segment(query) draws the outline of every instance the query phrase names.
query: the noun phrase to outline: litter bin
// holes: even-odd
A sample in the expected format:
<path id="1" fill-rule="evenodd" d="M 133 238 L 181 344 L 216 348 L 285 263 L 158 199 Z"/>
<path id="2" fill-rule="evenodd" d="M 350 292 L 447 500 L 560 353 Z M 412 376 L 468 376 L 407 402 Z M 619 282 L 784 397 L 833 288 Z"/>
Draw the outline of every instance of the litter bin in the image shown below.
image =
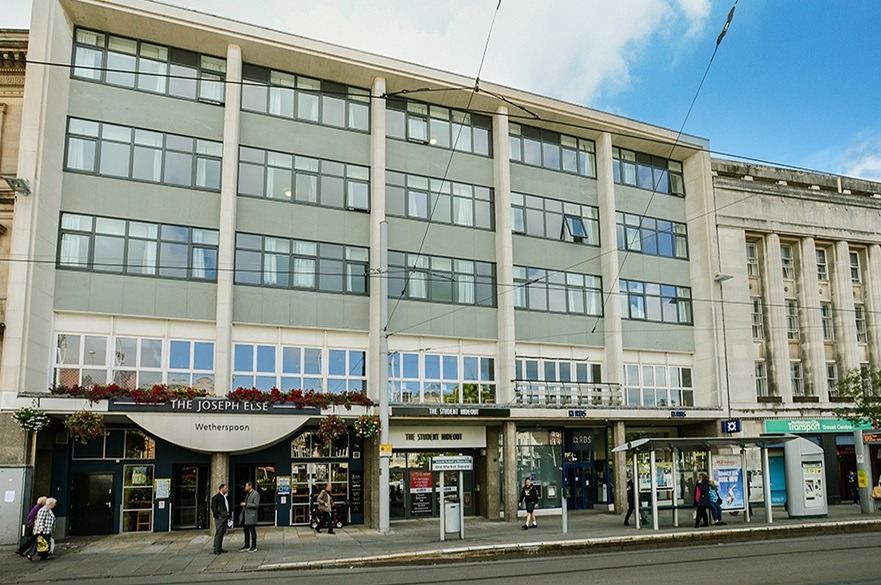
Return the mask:
<path id="1" fill-rule="evenodd" d="M 460 521 L 460 502 L 445 502 L 444 507 L 445 533 L 459 533 L 461 528 Z"/>

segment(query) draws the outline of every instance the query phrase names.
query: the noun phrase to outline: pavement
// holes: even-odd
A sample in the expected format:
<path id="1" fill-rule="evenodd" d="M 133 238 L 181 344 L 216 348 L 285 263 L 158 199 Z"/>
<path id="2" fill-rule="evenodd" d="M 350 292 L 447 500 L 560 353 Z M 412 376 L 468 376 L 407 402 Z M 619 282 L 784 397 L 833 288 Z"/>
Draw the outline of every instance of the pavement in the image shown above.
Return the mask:
<path id="1" fill-rule="evenodd" d="M 393 521 L 389 535 L 364 526 L 346 526 L 334 534 L 316 533 L 306 526 L 258 528 L 258 551 L 251 553 L 237 551 L 243 540 L 242 530 L 233 530 L 223 542 L 229 554 L 212 555 L 212 536 L 205 530 L 162 533 L 139 533 L 93 537 L 70 537 L 58 541 L 54 561 L 28 561 L 15 555 L 13 546 L 0 546 L 0 579 L 4 584 L 105 578 L 110 579 L 132 576 L 205 575 L 224 573 L 410 563 L 421 564 L 532 555 L 582 554 L 594 551 L 622 550 L 720 542 L 761 540 L 835 533 L 881 531 L 881 513 L 861 514 L 858 506 L 846 504 L 829 507 L 827 518 L 790 519 L 784 510 L 775 508 L 773 524 L 765 523 L 764 509 L 758 508 L 748 524 L 742 516 L 723 515 L 727 525 L 694 529 L 691 510 L 680 510 L 680 527 L 673 527 L 672 511 L 659 512 L 660 531 L 653 531 L 651 523 L 639 529 L 623 526 L 623 516 L 597 511 L 581 511 L 568 514 L 568 533 L 562 533 L 562 516 L 542 516 L 539 510 L 537 528 L 522 530 L 522 520 L 515 524 L 478 518 L 466 518 L 464 541 L 451 533 L 443 543 L 439 538 L 438 519 Z"/>

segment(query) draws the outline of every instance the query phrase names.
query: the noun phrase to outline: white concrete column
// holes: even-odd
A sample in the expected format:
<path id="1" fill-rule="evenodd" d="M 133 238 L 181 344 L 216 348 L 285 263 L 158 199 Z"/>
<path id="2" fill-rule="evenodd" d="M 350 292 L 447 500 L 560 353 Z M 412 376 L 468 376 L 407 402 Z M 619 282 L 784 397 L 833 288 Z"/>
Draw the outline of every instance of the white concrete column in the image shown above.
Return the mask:
<path id="1" fill-rule="evenodd" d="M 388 299 L 383 297 L 381 289 L 382 279 L 388 279 L 388 274 L 379 274 L 383 254 L 380 233 L 380 223 L 385 220 L 386 201 L 385 184 L 386 162 L 386 100 L 379 97 L 386 93 L 386 81 L 382 78 L 376 78 L 373 85 L 371 103 L 371 136 L 370 169 L 371 187 L 370 210 L 370 263 L 369 294 L 370 292 L 367 384 L 368 394 L 374 401 L 378 401 L 380 392 L 387 392 L 388 388 L 379 388 L 380 367 L 388 367 L 380 365 L 380 339 L 387 324 L 382 322 L 382 303 L 388 303 Z"/>
<path id="2" fill-rule="evenodd" d="M 818 396 L 823 401 L 828 399 L 825 372 L 825 354 L 821 316 L 820 311 L 819 282 L 816 265 L 816 246 L 813 238 L 805 238 L 800 241 L 799 252 L 799 272 L 798 297 L 804 383 L 806 395 Z"/>
<path id="3" fill-rule="evenodd" d="M 513 266 L 513 250 L 511 206 L 510 153 L 508 133 L 508 109 L 502 105 L 496 111 L 493 122 L 493 147 L 496 267 L 497 291 L 498 379 L 498 402 L 503 404 L 515 402 L 515 354 L 516 353 Z M 506 519 L 509 512 L 506 506 Z M 506 473 L 508 469 L 506 459 Z M 509 437 L 506 431 L 505 438 Z"/>
<path id="4" fill-rule="evenodd" d="M 791 402 L 792 396 L 789 362 L 789 345 L 787 337 L 787 327 L 780 241 L 778 234 L 767 234 L 764 241 L 763 269 L 764 302 L 767 313 L 768 330 L 766 331 L 768 360 L 767 367 L 770 393 L 781 397 L 784 403 Z"/>
<path id="5" fill-rule="evenodd" d="M 613 170 L 612 145 L 612 135 L 606 132 L 601 134 L 596 143 L 598 200 L 601 241 L 602 281 L 604 298 L 603 317 L 603 327 L 605 350 L 605 382 L 623 384 L 624 379 L 623 364 L 623 337 L 621 321 L 622 318 L 618 283 L 619 255 L 617 250 L 616 209 Z"/>
<path id="6" fill-rule="evenodd" d="M 32 193 L 28 196 L 16 195 L 9 254 L 12 258 L 51 259 L 56 258 L 63 175 L 63 159 L 70 84 L 70 69 L 63 67 L 49 67 L 29 63 L 26 74 L 16 175 L 29 181 Z M 44 392 L 51 382 L 50 366 L 54 353 L 53 333 L 54 323 L 55 262 L 11 262 L 8 271 L 6 319 L 0 377 L 1 407 L 10 409 L 24 405 L 15 401 L 18 391 Z M 27 57 L 34 62 L 69 63 L 72 55 L 72 30 L 61 5 L 55 0 L 34 0 L 32 8 Z"/>
<path id="7" fill-rule="evenodd" d="M 833 310 L 833 317 L 835 332 L 835 345 L 840 379 L 845 377 L 850 370 L 859 368 L 860 359 L 855 318 L 855 307 L 853 297 L 853 286 L 850 269 L 849 247 L 847 241 L 836 241 L 833 248 L 832 280 Z"/>
<path id="8" fill-rule="evenodd" d="M 237 186 L 242 70 L 242 52 L 239 45 L 228 45 L 224 116 L 222 175 L 220 202 L 218 263 L 216 315 L 215 364 L 215 395 L 224 396 L 231 388 L 233 299 L 234 295 L 234 268 L 237 201 Z"/>
<path id="9" fill-rule="evenodd" d="M 867 263 L 864 273 L 864 291 L 867 313 L 867 322 L 869 337 L 869 351 L 871 366 L 873 370 L 881 369 L 881 244 L 872 244 L 867 251 Z"/>

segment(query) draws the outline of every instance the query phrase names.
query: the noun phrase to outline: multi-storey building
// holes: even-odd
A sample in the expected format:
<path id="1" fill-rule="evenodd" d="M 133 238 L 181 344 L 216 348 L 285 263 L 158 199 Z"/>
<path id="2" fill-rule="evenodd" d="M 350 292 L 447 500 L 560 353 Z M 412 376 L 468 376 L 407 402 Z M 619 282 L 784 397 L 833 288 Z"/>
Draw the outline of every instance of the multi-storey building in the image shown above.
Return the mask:
<path id="1" fill-rule="evenodd" d="M 881 236 L 878 232 L 878 221 L 881 216 L 881 184 L 876 182 L 713 159 L 721 272 L 734 277 L 722 283 L 722 309 L 730 416 L 744 418 L 745 433 L 791 432 L 808 436 L 824 447 L 829 501 L 834 503 L 847 496 L 845 475 L 856 468 L 853 425 L 835 418 L 834 409 L 842 404 L 835 385 L 850 372 L 881 369 Z M 872 448 L 874 470 L 881 470 L 876 449 Z"/>
<path id="2" fill-rule="evenodd" d="M 59 421 L 82 407 L 105 413 L 108 436 L 79 445 L 53 423 L 52 488 L 62 521 L 74 533 L 172 529 L 204 525 L 209 483 L 255 481 L 264 497 L 260 522 L 283 525 L 307 522 L 310 490 L 328 480 L 350 503 L 354 522 L 376 522 L 378 491 L 390 490 L 392 519 L 437 515 L 436 477 L 426 466 L 431 453 L 473 454 L 476 468 L 465 475 L 465 513 L 514 518 L 519 484 L 529 474 L 542 486 L 542 506 L 559 507 L 566 480 L 573 509 L 624 502 L 625 460 L 609 451 L 631 433 L 658 436 L 713 435 L 725 408 L 719 319 L 713 180 L 706 140 L 483 81 L 474 93 L 474 79 L 144 0 L 35 0 L 19 172 L 35 189 L 16 211 L 12 253 L 31 262 L 13 263 L 2 377 L 2 406 L 8 410 L 37 399 Z M 163 385 L 198 388 L 222 397 L 235 388 L 366 392 L 375 401 L 387 390 L 391 401 L 391 477 L 379 482 L 377 441 L 354 438 L 338 449 L 323 448 L 314 434 L 321 414 L 182 414 L 50 395 L 47 388 L 111 383 L 132 389 Z M 80 496 L 93 488 L 110 495 L 90 508 Z M 389 364 L 380 364 L 380 340 L 388 335 Z M 388 388 L 379 388 L 380 369 L 388 368 Z"/>

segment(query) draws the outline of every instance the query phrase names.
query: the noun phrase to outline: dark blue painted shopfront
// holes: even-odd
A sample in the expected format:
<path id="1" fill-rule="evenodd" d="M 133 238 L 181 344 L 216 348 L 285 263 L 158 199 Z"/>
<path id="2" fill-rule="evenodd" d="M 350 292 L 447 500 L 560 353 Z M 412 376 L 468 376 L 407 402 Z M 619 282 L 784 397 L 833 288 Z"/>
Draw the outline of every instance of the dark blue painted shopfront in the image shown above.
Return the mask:
<path id="1" fill-rule="evenodd" d="M 158 438 L 151 437 L 135 426 L 120 425 L 108 428 L 108 436 L 80 444 L 70 441 L 66 444 L 56 443 L 52 459 L 52 496 L 59 500 L 55 512 L 62 530 L 78 535 L 144 531 L 164 532 L 173 530 L 209 527 L 209 501 L 219 486 L 210 485 L 211 455 L 192 451 Z M 349 502 L 349 518 L 352 523 L 363 523 L 364 480 L 361 438 L 350 436 L 347 444 L 333 448 L 326 447 L 318 440 L 313 429 L 305 429 L 273 445 L 253 453 L 233 455 L 229 458 L 230 503 L 234 505 L 242 499 L 243 483 L 253 481 L 261 497 L 259 524 L 281 526 L 308 524 L 313 495 L 330 482 L 335 500 Z"/>

